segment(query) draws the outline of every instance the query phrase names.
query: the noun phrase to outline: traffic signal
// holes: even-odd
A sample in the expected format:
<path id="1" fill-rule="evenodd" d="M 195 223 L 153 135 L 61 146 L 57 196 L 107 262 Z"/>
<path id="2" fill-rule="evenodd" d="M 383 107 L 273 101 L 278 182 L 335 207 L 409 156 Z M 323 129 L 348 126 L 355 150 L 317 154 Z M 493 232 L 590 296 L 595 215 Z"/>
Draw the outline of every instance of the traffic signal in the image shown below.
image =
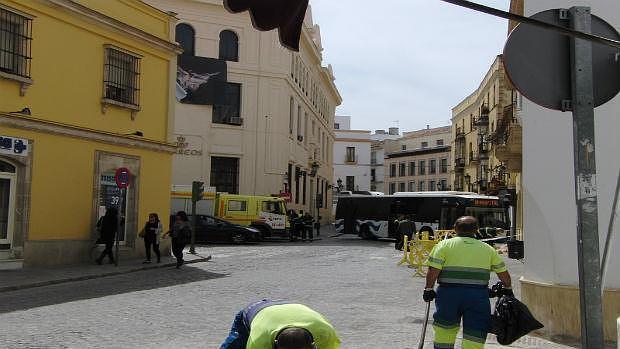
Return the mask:
<path id="1" fill-rule="evenodd" d="M 192 184 L 192 200 L 193 202 L 197 202 L 201 200 L 203 195 L 204 189 L 204 182 L 197 181 L 193 181 Z"/>

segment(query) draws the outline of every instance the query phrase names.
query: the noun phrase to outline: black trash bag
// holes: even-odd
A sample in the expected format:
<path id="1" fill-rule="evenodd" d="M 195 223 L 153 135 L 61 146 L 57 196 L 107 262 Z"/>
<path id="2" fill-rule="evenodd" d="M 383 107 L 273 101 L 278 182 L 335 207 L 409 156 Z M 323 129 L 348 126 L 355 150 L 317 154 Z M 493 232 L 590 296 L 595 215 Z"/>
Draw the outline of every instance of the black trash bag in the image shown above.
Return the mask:
<path id="1" fill-rule="evenodd" d="M 497 336 L 498 343 L 502 345 L 509 345 L 530 332 L 545 327 L 541 323 L 534 318 L 527 306 L 514 297 L 506 296 L 502 296 L 496 303 L 494 312 L 492 315 L 491 332 Z"/>

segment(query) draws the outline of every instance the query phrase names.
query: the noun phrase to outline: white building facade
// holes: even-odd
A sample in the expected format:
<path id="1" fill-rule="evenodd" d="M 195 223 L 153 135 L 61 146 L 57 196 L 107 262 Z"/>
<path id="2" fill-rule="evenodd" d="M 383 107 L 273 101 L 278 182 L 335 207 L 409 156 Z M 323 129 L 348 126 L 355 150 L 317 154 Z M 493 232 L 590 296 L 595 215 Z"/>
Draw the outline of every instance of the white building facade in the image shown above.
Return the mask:
<path id="1" fill-rule="evenodd" d="M 524 99 L 522 110 L 523 134 L 523 185 L 524 207 L 525 261 L 525 272 L 521 282 L 523 299 L 540 321 L 545 324 L 544 332 L 551 336 L 579 337 L 580 332 L 579 315 L 577 236 L 577 212 L 575 196 L 572 114 L 548 110 Z M 595 109 L 596 154 L 598 197 L 598 227 L 602 254 L 610 219 L 620 160 L 618 153 L 620 142 L 617 132 L 620 127 L 620 96 L 616 96 L 613 100 Z M 603 301 L 605 338 L 613 342 L 617 339 L 616 318 L 620 316 L 620 245 L 620 224 L 615 223 L 615 238 L 611 246 Z M 604 0 L 583 0 L 578 6 L 591 6 L 593 14 L 602 18 L 620 30 L 620 2 Z M 529 16 L 544 10 L 571 7 L 565 0 L 525 0 L 525 15 Z"/>
<path id="2" fill-rule="evenodd" d="M 376 130 L 374 134 L 371 135 L 372 144 L 371 145 L 371 191 L 386 193 L 387 191 L 385 184 L 385 172 L 384 168 L 385 152 L 385 141 L 397 139 L 400 137 L 399 128 L 395 127 L 391 127 L 387 132 L 384 130 Z"/>
<path id="3" fill-rule="evenodd" d="M 337 116 L 334 127 L 339 127 L 335 132 L 335 140 L 333 154 L 333 161 L 334 172 L 333 183 L 335 183 L 335 188 L 340 188 L 340 190 L 357 191 L 370 191 L 371 169 L 371 144 L 370 131 L 356 130 L 350 130 L 350 116 Z"/>
<path id="4" fill-rule="evenodd" d="M 332 128 L 336 108 L 342 101 L 334 82 L 332 67 L 323 65 L 321 40 L 319 27 L 313 23 L 310 6 L 302 29 L 299 52 L 289 51 L 280 45 L 277 30 L 261 32 L 253 28 L 249 13 L 233 14 L 226 11 L 221 0 L 147 0 L 146 2 L 162 10 L 174 12 L 178 16 L 177 40 L 184 48 L 177 79 L 185 77 L 181 91 L 177 89 L 176 120 L 173 128 L 180 148 L 173 165 L 173 184 L 186 185 L 196 180 L 201 180 L 218 191 L 251 195 L 279 195 L 290 197 L 289 208 L 317 213 L 315 203 L 331 202 L 332 159 L 334 136 Z M 210 95 L 208 83 L 223 79 L 214 87 L 224 91 L 223 95 Z M 324 223 L 330 221 L 331 209 L 319 211 Z M 222 64 L 225 70 L 216 71 Z"/>

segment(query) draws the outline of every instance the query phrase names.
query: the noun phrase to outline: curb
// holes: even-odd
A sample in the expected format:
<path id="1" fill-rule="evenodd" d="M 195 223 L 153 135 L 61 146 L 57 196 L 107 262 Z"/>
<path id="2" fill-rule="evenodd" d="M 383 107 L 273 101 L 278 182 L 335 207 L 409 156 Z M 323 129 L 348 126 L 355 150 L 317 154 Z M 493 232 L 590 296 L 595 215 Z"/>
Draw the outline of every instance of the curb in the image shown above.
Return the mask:
<path id="1" fill-rule="evenodd" d="M 34 288 L 53 285 L 72 282 L 88 280 L 131 273 L 148 270 L 158 269 L 176 266 L 176 262 L 169 263 L 166 263 L 136 267 L 120 271 L 113 271 L 97 274 L 86 275 L 45 281 L 9 286 L 0 287 L 0 293 L 4 293 L 12 291 Z M 187 261 L 184 262 L 184 265 L 206 262 L 212 259 L 211 255 Z"/>

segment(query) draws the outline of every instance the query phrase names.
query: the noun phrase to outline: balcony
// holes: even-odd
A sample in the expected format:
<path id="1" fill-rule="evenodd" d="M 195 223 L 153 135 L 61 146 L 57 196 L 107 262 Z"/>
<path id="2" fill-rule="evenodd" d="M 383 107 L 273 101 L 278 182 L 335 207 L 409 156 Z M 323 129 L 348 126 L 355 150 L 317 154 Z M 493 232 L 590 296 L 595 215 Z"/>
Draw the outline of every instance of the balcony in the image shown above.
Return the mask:
<path id="1" fill-rule="evenodd" d="M 458 172 L 462 172 L 464 171 L 465 163 L 465 158 L 461 156 L 460 156 L 456 158 L 455 159 L 455 171 Z"/>
<path id="2" fill-rule="evenodd" d="M 480 128 L 485 128 L 489 126 L 489 119 L 488 115 L 482 115 L 474 119 L 474 126 Z"/>
<path id="3" fill-rule="evenodd" d="M 477 163 L 479 162 L 481 158 L 480 157 L 480 153 L 478 152 L 470 152 L 469 155 L 469 162 L 472 163 Z"/>
<path id="4" fill-rule="evenodd" d="M 464 130 L 460 127 L 457 127 L 456 130 L 455 134 L 455 138 L 456 140 L 460 139 L 464 139 L 465 138 L 465 134 Z"/>
<path id="5" fill-rule="evenodd" d="M 517 172 L 521 171 L 522 153 L 522 127 L 516 117 L 516 112 L 514 104 L 505 107 L 501 116 L 498 121 L 497 130 L 489 137 L 492 144 L 494 155 L 498 160 L 504 163 L 509 171 Z"/>

